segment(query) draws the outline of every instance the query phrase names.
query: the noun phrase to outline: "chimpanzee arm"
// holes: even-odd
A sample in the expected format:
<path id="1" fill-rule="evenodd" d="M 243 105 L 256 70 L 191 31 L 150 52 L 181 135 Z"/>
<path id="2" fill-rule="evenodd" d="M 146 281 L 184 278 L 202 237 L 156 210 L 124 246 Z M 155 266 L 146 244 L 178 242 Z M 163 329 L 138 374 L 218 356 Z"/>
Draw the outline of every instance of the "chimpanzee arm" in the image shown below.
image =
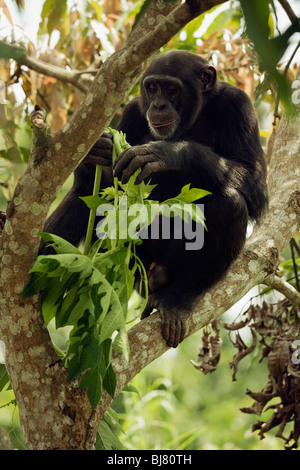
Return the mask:
<path id="1" fill-rule="evenodd" d="M 81 163 L 75 171 L 74 178 L 74 182 L 72 187 L 63 200 L 53 212 L 47 220 L 44 227 L 43 231 L 57 235 L 65 239 L 77 247 L 85 234 L 89 215 L 89 210 L 85 203 L 79 197 L 92 194 L 93 187 L 94 169 L 92 166 Z M 42 240 L 39 251 L 39 254 L 47 254 L 54 253 L 50 246 L 46 246 Z"/>
<path id="2" fill-rule="evenodd" d="M 121 154 L 115 165 L 115 173 L 119 178 L 122 174 L 122 180 L 125 184 L 130 177 L 141 167 L 141 171 L 136 180 L 137 184 L 158 172 L 171 171 L 180 171 L 191 184 L 197 187 L 206 189 L 218 195 L 227 188 L 232 188 L 240 192 L 244 197 L 247 203 L 250 217 L 259 217 L 262 207 L 265 203 L 266 196 L 262 178 L 264 172 L 263 155 L 258 147 L 256 156 L 251 148 L 248 151 L 248 162 L 236 160 L 233 154 L 231 159 L 222 157 L 208 147 L 196 142 L 175 142 L 157 141 L 130 148 Z"/>
<path id="3" fill-rule="evenodd" d="M 85 234 L 89 216 L 89 210 L 85 203 L 79 198 L 75 190 L 72 187 L 56 210 L 50 215 L 45 224 L 43 231 L 60 236 L 76 246 L 78 246 Z M 50 246 L 46 246 L 42 240 L 39 251 L 39 254 L 51 254 L 53 251 Z"/>

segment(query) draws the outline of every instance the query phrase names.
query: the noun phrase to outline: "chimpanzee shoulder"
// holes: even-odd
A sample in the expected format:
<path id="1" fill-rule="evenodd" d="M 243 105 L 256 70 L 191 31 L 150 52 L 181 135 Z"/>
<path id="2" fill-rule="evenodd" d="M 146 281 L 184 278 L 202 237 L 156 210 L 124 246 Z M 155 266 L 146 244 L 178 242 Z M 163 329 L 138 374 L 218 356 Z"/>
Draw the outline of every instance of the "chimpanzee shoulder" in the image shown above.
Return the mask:
<path id="1" fill-rule="evenodd" d="M 127 142 L 131 145 L 136 145 L 141 144 L 145 142 L 150 139 L 150 134 L 147 122 L 145 117 L 142 113 L 140 107 L 140 98 L 138 97 L 131 100 L 125 107 L 119 122 L 118 129 L 125 133 Z"/>

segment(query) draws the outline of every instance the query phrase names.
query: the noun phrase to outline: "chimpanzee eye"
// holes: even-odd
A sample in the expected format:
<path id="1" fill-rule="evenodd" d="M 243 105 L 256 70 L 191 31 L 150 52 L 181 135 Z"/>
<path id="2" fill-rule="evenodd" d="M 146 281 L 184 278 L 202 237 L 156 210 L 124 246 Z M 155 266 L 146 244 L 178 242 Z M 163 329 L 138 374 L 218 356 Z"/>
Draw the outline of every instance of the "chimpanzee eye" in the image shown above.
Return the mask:
<path id="1" fill-rule="evenodd" d="M 171 96 L 175 95 L 177 91 L 177 87 L 176 85 L 170 84 L 169 86 L 168 84 L 167 90 L 169 95 Z"/>
<path id="2" fill-rule="evenodd" d="M 148 91 L 151 93 L 155 93 L 157 90 L 157 86 L 151 83 L 150 83 L 148 87 Z"/>

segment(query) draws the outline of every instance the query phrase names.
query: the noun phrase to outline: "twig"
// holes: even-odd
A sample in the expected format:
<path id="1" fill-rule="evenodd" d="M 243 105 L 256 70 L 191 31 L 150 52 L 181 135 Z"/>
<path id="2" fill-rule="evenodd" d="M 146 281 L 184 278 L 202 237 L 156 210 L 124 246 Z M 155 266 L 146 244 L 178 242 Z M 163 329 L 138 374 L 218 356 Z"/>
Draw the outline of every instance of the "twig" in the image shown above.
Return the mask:
<path id="1" fill-rule="evenodd" d="M 293 266 L 295 274 L 295 277 L 296 287 L 299 293 L 300 291 L 299 277 L 298 274 L 297 265 L 295 255 L 295 251 L 297 252 L 300 257 L 300 251 L 298 246 L 294 239 L 293 238 L 290 242 L 291 253 L 292 255 Z"/>
<path id="2" fill-rule="evenodd" d="M 270 287 L 271 287 L 284 295 L 291 301 L 293 305 L 300 307 L 300 294 L 292 285 L 278 277 L 279 276 L 274 276 L 264 281 L 264 284 Z"/>
<path id="3" fill-rule="evenodd" d="M 278 0 L 282 7 L 285 11 L 291 22 L 298 20 L 297 16 L 294 12 L 289 3 L 287 0 Z"/>

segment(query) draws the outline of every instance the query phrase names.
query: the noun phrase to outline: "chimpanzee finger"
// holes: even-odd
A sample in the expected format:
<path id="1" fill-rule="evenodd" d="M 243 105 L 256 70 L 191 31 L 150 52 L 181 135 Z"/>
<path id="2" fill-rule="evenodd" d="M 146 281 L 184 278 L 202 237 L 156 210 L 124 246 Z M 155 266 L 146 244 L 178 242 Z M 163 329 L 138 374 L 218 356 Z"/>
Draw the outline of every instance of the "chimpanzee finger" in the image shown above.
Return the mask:
<path id="1" fill-rule="evenodd" d="M 111 166 L 111 159 L 109 158 L 105 158 L 105 155 L 104 157 L 96 156 L 90 154 L 89 153 L 85 159 L 85 163 L 92 164 L 92 165 Z"/>
<path id="2" fill-rule="evenodd" d="M 145 166 L 147 167 L 150 163 L 153 156 L 149 155 L 144 155 L 146 156 L 137 156 L 136 158 L 132 159 L 126 169 L 124 169 L 122 177 L 122 183 L 125 184 L 129 181 L 129 179 L 139 168 L 143 168 Z M 136 179 L 135 184 L 138 184 Z M 144 178 L 139 181 L 141 182 Z"/>
<path id="3" fill-rule="evenodd" d="M 171 347 L 173 346 L 173 340 L 175 332 L 175 321 L 168 315 L 164 313 L 163 312 L 162 321 L 162 334 L 168 346 Z"/>
<path id="4" fill-rule="evenodd" d="M 151 162 L 146 163 L 142 170 L 138 175 L 135 181 L 135 184 L 139 184 L 154 173 L 161 171 L 163 171 L 164 168 L 161 162 L 155 161 Z"/>
<path id="5" fill-rule="evenodd" d="M 129 148 L 125 150 L 116 158 L 116 160 L 114 164 L 114 172 L 116 177 L 119 177 L 121 174 L 131 161 L 136 155 L 134 148 Z"/>
<path id="6" fill-rule="evenodd" d="M 177 319 L 176 316 L 171 314 L 167 312 L 163 312 L 162 323 L 162 333 L 163 337 L 166 341 L 168 346 L 171 347 L 176 348 L 180 342 L 182 342 L 185 337 L 186 333 L 186 318 L 178 317 Z"/>
<path id="7" fill-rule="evenodd" d="M 105 132 L 91 149 L 85 159 L 85 163 L 89 163 L 94 165 L 111 166 L 112 158 L 112 149 L 113 147 L 112 136 L 109 132 Z"/>
<path id="8" fill-rule="evenodd" d="M 179 334 L 177 345 L 184 340 L 185 337 L 187 332 L 187 326 L 186 319 L 180 319 L 180 321 L 181 325 L 179 329 L 178 327 L 178 332 L 180 332 L 180 336 Z"/>
<path id="9" fill-rule="evenodd" d="M 108 138 L 112 141 L 113 141 L 113 137 L 112 133 L 108 131 L 104 131 L 101 136 L 102 137 Z"/>
<path id="10" fill-rule="evenodd" d="M 102 149 L 104 148 L 108 149 L 112 149 L 113 145 L 113 135 L 108 132 L 104 132 L 99 139 L 98 139 L 93 148 L 98 148 Z"/>
<path id="11" fill-rule="evenodd" d="M 95 157 L 100 157 L 104 158 L 109 159 L 111 160 L 112 154 L 112 150 L 108 148 L 102 147 L 103 148 L 97 147 L 93 147 L 90 151 L 88 155 L 91 155 Z"/>

